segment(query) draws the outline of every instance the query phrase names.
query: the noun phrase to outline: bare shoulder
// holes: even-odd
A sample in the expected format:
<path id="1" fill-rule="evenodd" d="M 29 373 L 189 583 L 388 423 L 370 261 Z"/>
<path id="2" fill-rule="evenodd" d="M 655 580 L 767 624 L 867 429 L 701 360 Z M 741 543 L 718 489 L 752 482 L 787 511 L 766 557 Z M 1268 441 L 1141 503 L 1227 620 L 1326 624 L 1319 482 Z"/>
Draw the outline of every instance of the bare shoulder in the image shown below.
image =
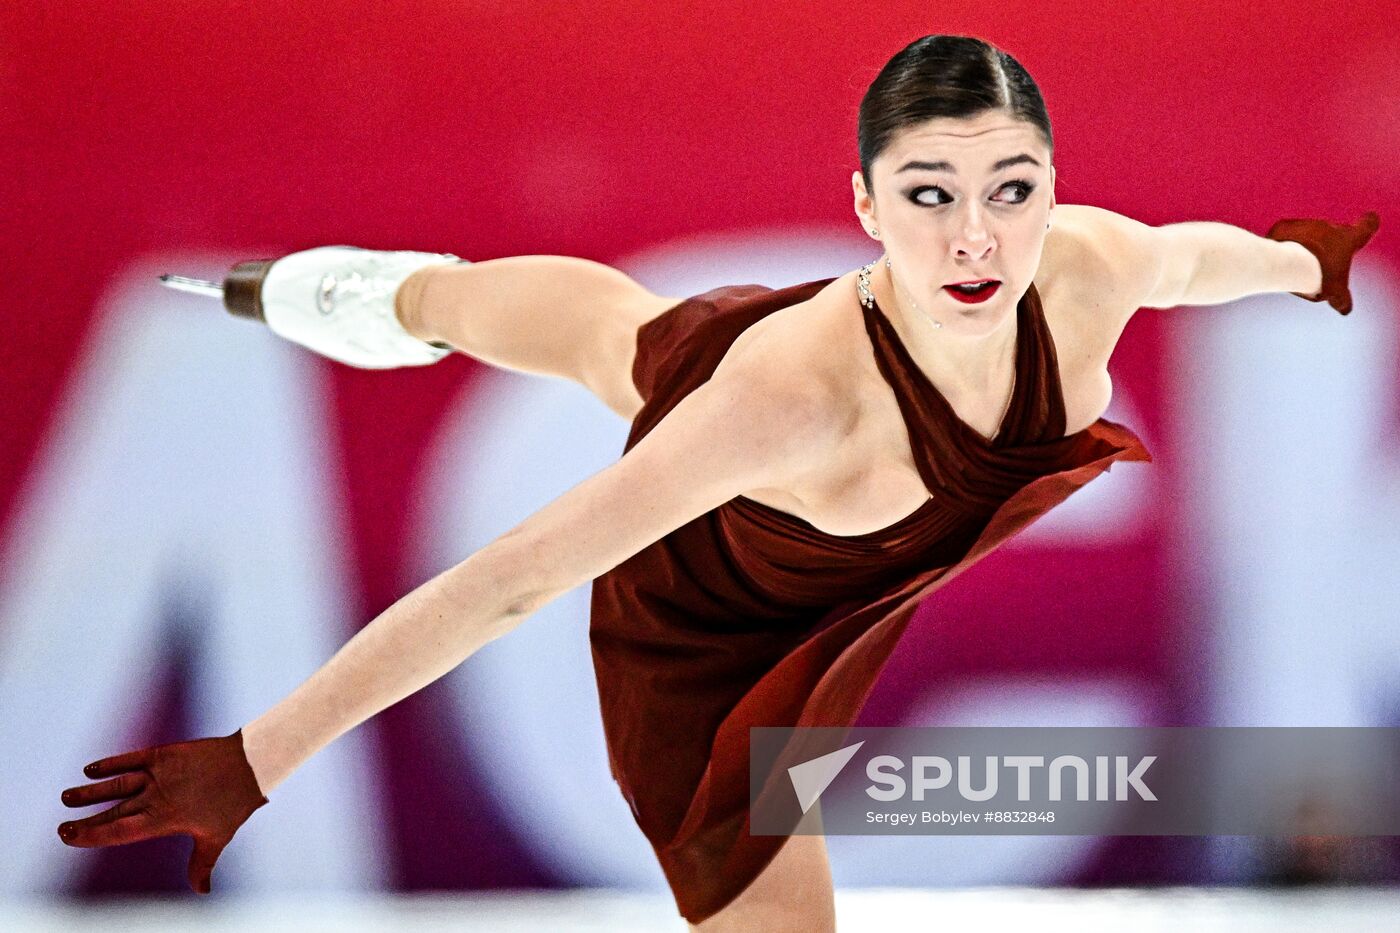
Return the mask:
<path id="1" fill-rule="evenodd" d="M 1053 258 L 1067 275 L 1078 278 L 1085 287 L 1097 290 L 1104 301 L 1128 315 L 1140 307 L 1164 308 L 1174 307 L 1183 291 L 1182 277 L 1190 272 L 1188 266 L 1170 262 L 1175 225 L 1153 226 L 1117 212 L 1089 205 L 1061 205 L 1055 208 L 1046 248 L 1048 254 L 1053 244 L 1056 254 Z"/>
<path id="2" fill-rule="evenodd" d="M 887 512 L 908 513 L 906 473 L 891 445 L 907 453 L 897 409 L 880 392 L 885 385 L 874 368 L 873 355 L 860 349 L 868 341 L 861 314 L 852 312 L 855 272 L 840 277 L 808 299 L 776 311 L 749 327 L 735 340 L 720 366 L 748 371 L 747 390 L 768 399 L 756 402 L 773 424 L 806 446 L 799 473 L 788 473 L 787 479 L 745 491 L 745 497 L 800 517 L 821 528 L 833 530 L 850 527 L 868 531 L 872 499 Z"/>
<path id="3" fill-rule="evenodd" d="M 1085 350 L 1106 361 L 1131 317 L 1140 307 L 1162 307 L 1158 296 L 1171 285 L 1165 283 L 1158 229 L 1112 211 L 1088 205 L 1057 204 L 1035 279 L 1051 326 L 1082 345 Z"/>
<path id="4" fill-rule="evenodd" d="M 837 348 L 850 346 L 849 337 L 841 331 L 845 322 L 833 306 L 829 286 L 810 299 L 779 310 L 752 325 L 736 338 L 717 368 L 715 374 L 728 373 L 740 379 L 750 393 L 764 397 L 754 401 L 768 410 L 790 411 L 793 417 L 809 434 L 809 439 L 819 444 L 837 439 L 854 414 L 850 410 L 843 355 Z"/>

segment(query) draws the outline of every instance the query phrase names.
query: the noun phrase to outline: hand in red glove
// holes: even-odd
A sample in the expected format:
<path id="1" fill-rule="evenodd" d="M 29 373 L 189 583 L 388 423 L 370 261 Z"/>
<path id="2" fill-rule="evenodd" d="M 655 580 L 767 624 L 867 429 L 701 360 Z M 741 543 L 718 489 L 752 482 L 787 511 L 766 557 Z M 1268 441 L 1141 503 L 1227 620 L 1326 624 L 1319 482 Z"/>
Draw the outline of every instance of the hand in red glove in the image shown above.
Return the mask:
<path id="1" fill-rule="evenodd" d="M 78 848 L 117 845 L 184 833 L 195 840 L 188 868 L 188 881 L 194 892 L 207 895 L 211 891 L 210 877 L 217 859 L 238 829 L 256 809 L 268 803 L 245 756 L 240 729 L 228 736 L 160 745 L 103 759 L 86 766 L 83 771 L 91 778 L 108 777 L 112 779 L 62 791 L 62 803 L 74 808 L 111 800 L 122 800 L 116 806 L 80 820 L 62 823 L 57 829 L 64 843 Z"/>
<path id="2" fill-rule="evenodd" d="M 1291 241 L 1300 243 L 1318 258 L 1322 272 L 1322 285 L 1319 292 L 1311 295 L 1295 292 L 1290 293 L 1311 301 L 1326 301 L 1341 314 L 1348 314 L 1352 308 L 1352 300 L 1348 285 L 1350 265 L 1354 254 L 1368 242 L 1379 226 L 1379 218 L 1375 211 L 1365 213 L 1354 225 L 1340 225 L 1317 219 L 1286 219 L 1277 221 L 1265 236 L 1276 241 Z"/>

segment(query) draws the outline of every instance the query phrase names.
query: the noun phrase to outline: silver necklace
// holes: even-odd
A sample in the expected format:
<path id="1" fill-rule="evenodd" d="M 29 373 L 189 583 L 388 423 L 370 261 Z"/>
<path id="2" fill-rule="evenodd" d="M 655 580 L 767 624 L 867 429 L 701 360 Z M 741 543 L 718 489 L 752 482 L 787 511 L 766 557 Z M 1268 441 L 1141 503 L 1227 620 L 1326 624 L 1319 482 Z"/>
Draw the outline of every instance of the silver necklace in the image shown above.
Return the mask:
<path id="1" fill-rule="evenodd" d="M 873 309 L 875 304 L 873 295 L 870 289 L 870 274 L 876 262 L 872 262 L 858 269 L 857 286 L 860 300 L 867 309 Z M 914 305 L 919 317 L 929 321 L 936 328 L 942 328 L 942 323 L 927 317 Z M 887 269 L 891 267 L 890 259 L 886 256 L 885 263 Z"/>

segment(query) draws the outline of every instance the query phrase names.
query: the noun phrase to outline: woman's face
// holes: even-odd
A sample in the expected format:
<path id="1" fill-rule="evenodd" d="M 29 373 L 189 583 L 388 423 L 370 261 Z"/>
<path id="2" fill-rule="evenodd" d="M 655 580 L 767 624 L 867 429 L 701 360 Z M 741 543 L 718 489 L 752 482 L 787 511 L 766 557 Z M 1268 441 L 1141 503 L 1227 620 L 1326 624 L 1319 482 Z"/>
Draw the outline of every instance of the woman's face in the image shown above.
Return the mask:
<path id="1" fill-rule="evenodd" d="M 938 118 L 900 132 L 870 166 L 874 191 L 867 192 L 860 171 L 853 173 L 857 213 L 867 231 L 875 229 L 890 259 L 899 296 L 947 327 L 970 334 L 989 331 L 1002 321 L 1027 290 L 1038 269 L 1053 203 L 1053 169 L 1045 143 L 1034 125 L 1001 112 L 987 112 L 971 118 Z M 979 303 L 963 303 L 944 289 L 950 284 L 986 278 L 1001 281 L 994 295 Z"/>

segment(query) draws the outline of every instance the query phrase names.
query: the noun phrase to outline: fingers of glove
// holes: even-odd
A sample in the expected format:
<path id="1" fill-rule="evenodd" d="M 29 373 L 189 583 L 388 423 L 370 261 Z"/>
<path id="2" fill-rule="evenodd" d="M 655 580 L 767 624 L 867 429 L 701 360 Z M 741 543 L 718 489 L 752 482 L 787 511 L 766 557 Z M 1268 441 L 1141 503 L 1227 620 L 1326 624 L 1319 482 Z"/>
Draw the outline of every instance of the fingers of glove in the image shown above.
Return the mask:
<path id="1" fill-rule="evenodd" d="M 208 894 L 211 890 L 211 875 L 216 862 L 227 843 L 219 843 L 195 835 L 194 840 L 194 848 L 188 865 L 187 876 L 190 886 L 195 893 Z"/>
<path id="2" fill-rule="evenodd" d="M 69 807 L 79 807 L 112 800 L 130 797 L 140 793 L 147 785 L 150 779 L 146 771 L 131 771 L 102 782 L 65 789 L 61 795 L 62 802 Z"/>
<path id="3" fill-rule="evenodd" d="M 85 766 L 83 771 L 90 778 L 110 777 L 122 772 L 134 770 L 144 767 L 149 764 L 151 749 L 146 748 L 106 758 L 100 759 Z"/>
<path id="4" fill-rule="evenodd" d="M 1375 211 L 1369 211 L 1347 229 L 1351 235 L 1350 247 L 1343 259 L 1343 265 L 1349 278 L 1351 264 L 1355 253 L 1367 244 L 1379 227 L 1379 216 Z M 1329 298 L 1329 304 L 1341 314 L 1347 314 L 1354 308 L 1349 288 L 1344 287 Z"/>
<path id="5" fill-rule="evenodd" d="M 130 798 L 107 810 L 81 820 L 60 824 L 59 835 L 66 844 L 76 847 L 96 847 L 124 844 L 172 834 L 175 830 L 160 825 L 136 798 Z"/>
<path id="6" fill-rule="evenodd" d="M 1378 229 L 1379 225 L 1379 215 L 1374 211 L 1369 211 L 1360 218 L 1355 226 L 1361 235 L 1357 244 L 1358 249 L 1369 241 Z"/>

